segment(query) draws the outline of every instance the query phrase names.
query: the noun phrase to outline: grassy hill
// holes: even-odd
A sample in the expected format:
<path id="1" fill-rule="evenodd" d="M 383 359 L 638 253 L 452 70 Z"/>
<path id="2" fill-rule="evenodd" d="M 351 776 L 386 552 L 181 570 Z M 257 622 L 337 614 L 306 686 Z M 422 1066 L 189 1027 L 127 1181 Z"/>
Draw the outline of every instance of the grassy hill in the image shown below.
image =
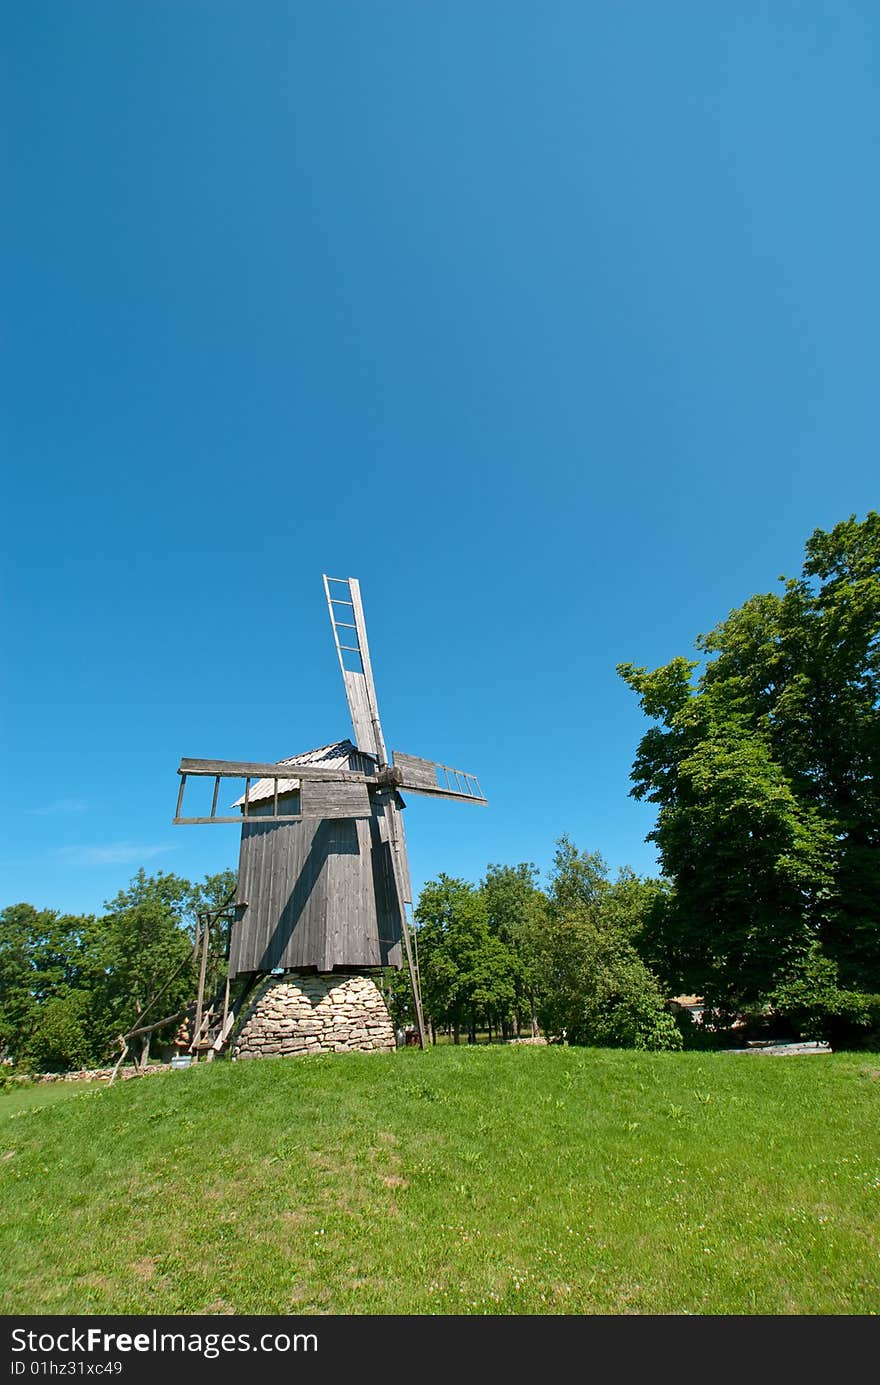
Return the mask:
<path id="1" fill-rule="evenodd" d="M 557 1048 L 481 1047 L 210 1065 L 39 1102 L 41 1088 L 0 1098 L 0 1311 L 47 1313 L 694 1313 L 833 1314 L 876 1313 L 880 1304 L 880 1066 L 869 1054 L 777 1058 L 727 1054 L 656 1054 Z"/>

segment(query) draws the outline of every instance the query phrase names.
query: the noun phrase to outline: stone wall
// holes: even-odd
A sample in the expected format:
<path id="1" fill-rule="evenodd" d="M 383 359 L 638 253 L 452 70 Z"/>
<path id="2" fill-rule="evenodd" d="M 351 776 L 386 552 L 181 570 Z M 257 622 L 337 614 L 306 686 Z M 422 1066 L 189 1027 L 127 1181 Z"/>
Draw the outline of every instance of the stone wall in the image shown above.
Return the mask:
<path id="1" fill-rule="evenodd" d="M 232 1038 L 231 1055 L 236 1059 L 329 1052 L 370 1051 L 390 1052 L 396 1048 L 393 1027 L 382 996 L 371 978 L 363 974 L 345 973 L 289 973 L 279 976 L 271 976 L 260 982 Z"/>
<path id="2" fill-rule="evenodd" d="M 115 1068 L 110 1067 L 99 1069 L 86 1069 L 62 1073 L 40 1073 L 15 1075 L 10 1080 L 15 1084 L 37 1084 L 57 1082 L 70 1082 L 89 1081 L 108 1082 L 113 1075 Z M 152 1063 L 142 1069 L 134 1065 L 121 1066 L 116 1072 L 117 1080 L 143 1076 L 171 1070 L 171 1063 Z"/>

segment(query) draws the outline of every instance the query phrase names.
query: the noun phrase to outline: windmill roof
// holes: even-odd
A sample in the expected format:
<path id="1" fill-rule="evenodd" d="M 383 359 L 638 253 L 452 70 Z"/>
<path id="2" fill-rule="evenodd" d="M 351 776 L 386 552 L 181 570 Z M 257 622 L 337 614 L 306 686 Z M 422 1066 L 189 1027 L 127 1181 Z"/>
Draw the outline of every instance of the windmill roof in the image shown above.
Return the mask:
<path id="1" fill-rule="evenodd" d="M 346 739 L 278 760 L 277 764 L 290 765 L 324 765 L 331 768 L 367 770 L 371 767 L 363 762 L 364 758 L 372 763 L 373 758 L 358 750 L 351 740 Z M 263 778 L 251 785 L 248 797 L 248 804 L 274 797 L 275 780 Z M 278 780 L 278 794 L 299 790 L 300 781 L 297 777 Z M 235 807 L 244 805 L 244 794 L 231 805 Z M 353 754 L 359 758 L 353 764 L 351 758 Z"/>

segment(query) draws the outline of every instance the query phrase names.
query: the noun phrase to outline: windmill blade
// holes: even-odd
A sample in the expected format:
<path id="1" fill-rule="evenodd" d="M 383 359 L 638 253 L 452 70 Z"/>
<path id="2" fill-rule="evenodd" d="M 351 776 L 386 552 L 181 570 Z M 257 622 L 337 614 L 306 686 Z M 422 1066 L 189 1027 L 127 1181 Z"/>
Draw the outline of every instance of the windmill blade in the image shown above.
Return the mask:
<path id="1" fill-rule="evenodd" d="M 183 758 L 177 771 L 179 775 L 230 778 L 308 779 L 319 781 L 369 783 L 374 782 L 373 777 L 354 771 L 344 771 L 334 767 L 292 762 L 245 762 Z"/>
<path id="2" fill-rule="evenodd" d="M 381 766 L 387 763 L 370 660 L 366 628 L 358 580 L 353 578 L 337 579 L 324 574 L 323 578 L 330 616 L 357 747 L 377 759 Z"/>
<path id="3" fill-rule="evenodd" d="M 286 762 L 244 762 L 183 758 L 178 769 L 180 780 L 176 811 L 173 821 L 174 825 L 241 824 L 252 816 L 262 822 L 297 822 L 305 818 L 369 818 L 371 811 L 368 785 L 378 783 L 375 777 L 334 767 Z M 186 784 L 189 777 L 207 777 L 215 779 L 210 815 L 184 815 L 183 807 Z M 231 806 L 243 809 L 235 817 L 217 813 L 217 805 L 221 779 L 245 779 L 245 793 Z M 279 798 L 298 789 L 300 793 L 299 811 L 292 813 L 279 806 Z M 272 812 L 267 814 L 261 804 L 272 802 Z"/>
<path id="4" fill-rule="evenodd" d="M 396 780 L 398 787 L 418 794 L 484 804 L 487 802 L 476 776 L 440 763 L 393 751 L 392 764 L 399 774 Z"/>

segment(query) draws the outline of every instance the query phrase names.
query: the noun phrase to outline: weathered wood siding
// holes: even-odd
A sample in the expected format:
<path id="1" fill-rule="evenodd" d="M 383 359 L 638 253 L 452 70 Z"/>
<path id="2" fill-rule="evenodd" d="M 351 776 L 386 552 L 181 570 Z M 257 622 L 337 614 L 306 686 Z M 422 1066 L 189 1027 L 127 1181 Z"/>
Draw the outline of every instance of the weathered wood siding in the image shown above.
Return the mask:
<path id="1" fill-rule="evenodd" d="M 328 781 L 311 781 L 304 778 L 301 789 L 302 815 L 308 818 L 351 818 L 370 817 L 371 806 L 368 788 L 365 783 Z"/>
<path id="2" fill-rule="evenodd" d="M 401 923 L 391 871 L 390 849 L 383 837 L 384 812 L 379 800 L 369 818 L 276 823 L 251 821 L 243 825 L 240 855 L 238 899 L 247 903 L 233 929 L 230 950 L 230 975 L 282 968 L 313 968 L 326 972 L 336 967 L 401 966 Z"/>

